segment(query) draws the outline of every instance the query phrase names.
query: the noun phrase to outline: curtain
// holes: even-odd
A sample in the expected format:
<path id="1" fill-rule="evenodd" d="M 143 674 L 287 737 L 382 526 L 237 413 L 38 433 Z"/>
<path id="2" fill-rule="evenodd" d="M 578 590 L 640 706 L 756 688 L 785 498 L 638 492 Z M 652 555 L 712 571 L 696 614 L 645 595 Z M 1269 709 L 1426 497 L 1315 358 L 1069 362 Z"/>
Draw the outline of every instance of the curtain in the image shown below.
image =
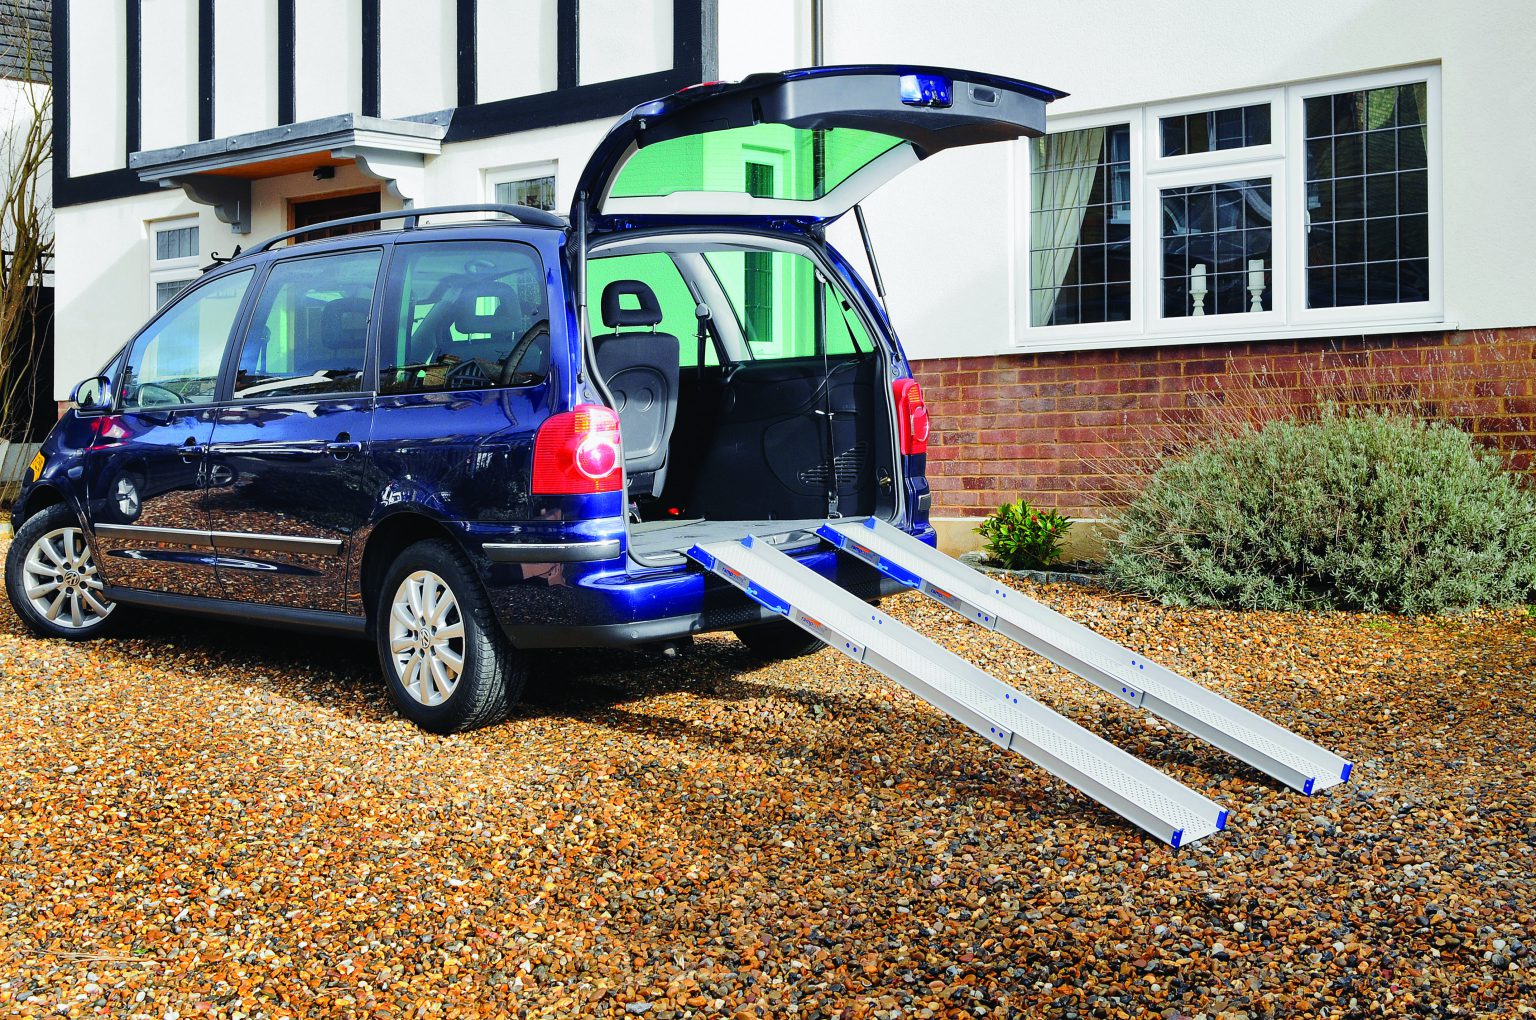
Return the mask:
<path id="1" fill-rule="evenodd" d="M 1035 212 L 1036 231 L 1031 242 L 1031 325 L 1048 324 L 1059 292 L 1076 252 L 1084 217 L 1103 158 L 1106 131 L 1103 127 L 1051 134 L 1034 141 L 1035 160 L 1032 175 L 1032 208 Z"/>

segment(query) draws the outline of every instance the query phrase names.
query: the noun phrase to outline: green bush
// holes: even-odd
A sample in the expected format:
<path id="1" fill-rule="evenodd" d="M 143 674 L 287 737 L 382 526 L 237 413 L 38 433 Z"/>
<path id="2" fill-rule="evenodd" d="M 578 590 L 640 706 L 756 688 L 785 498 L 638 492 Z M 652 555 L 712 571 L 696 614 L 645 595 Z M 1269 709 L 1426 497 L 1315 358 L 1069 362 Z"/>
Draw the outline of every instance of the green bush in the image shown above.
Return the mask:
<path id="1" fill-rule="evenodd" d="M 1054 510 L 1040 510 L 1021 500 L 1014 503 L 1003 504 L 996 512 L 985 519 L 977 531 L 987 541 L 986 552 L 990 563 L 1008 569 L 1045 569 L 1060 559 L 1062 546 L 1072 522 Z"/>
<path id="2" fill-rule="evenodd" d="M 1401 416 L 1366 412 L 1326 414 L 1317 422 L 1280 422 L 1207 444 L 1162 465 L 1120 520 L 1121 535 L 1108 549 L 1107 571 L 1117 586 L 1176 605 L 1280 609 L 1342 608 L 1413 613 L 1519 603 L 1536 590 L 1536 501 L 1494 455 L 1480 450 L 1466 433 L 1446 423 L 1423 424 Z"/>

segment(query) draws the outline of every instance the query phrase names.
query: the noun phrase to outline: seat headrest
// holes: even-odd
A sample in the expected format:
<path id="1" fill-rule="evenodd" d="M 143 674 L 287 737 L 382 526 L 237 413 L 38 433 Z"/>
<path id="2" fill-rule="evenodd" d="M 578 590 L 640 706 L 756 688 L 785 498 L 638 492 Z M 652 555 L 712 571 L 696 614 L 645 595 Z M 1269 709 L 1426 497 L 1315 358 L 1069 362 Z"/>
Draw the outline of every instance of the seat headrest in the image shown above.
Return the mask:
<path id="1" fill-rule="evenodd" d="M 608 284 L 604 289 L 601 300 L 601 313 L 604 324 L 610 328 L 625 326 L 658 326 L 663 318 L 659 303 L 652 289 L 645 283 L 634 280 L 616 280 Z M 622 307 L 620 299 L 625 296 L 633 297 L 639 304 L 636 308 Z"/>
<path id="2" fill-rule="evenodd" d="M 335 351 L 360 351 L 366 346 L 367 330 L 371 307 L 370 299 L 362 297 L 341 297 L 327 303 L 323 308 L 321 322 L 321 342 L 329 349 Z"/>
<path id="3" fill-rule="evenodd" d="M 520 297 L 514 287 L 498 281 L 484 280 L 466 288 L 461 294 L 453 325 L 459 333 L 467 335 L 521 332 L 525 318 Z M 492 299 L 491 308 L 482 311 L 484 299 Z"/>

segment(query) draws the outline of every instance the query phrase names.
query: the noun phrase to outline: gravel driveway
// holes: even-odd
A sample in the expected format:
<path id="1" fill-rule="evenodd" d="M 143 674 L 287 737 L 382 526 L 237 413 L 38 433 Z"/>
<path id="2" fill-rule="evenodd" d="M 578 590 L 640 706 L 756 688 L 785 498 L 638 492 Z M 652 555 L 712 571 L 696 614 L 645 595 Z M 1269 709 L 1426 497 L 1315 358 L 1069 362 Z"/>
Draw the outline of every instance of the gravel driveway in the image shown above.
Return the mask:
<path id="1" fill-rule="evenodd" d="M 1233 810 L 1229 830 L 1181 852 L 1170 851 L 1015 756 L 997 750 L 872 673 L 830 653 L 763 667 L 730 638 L 705 638 L 681 661 L 618 653 L 547 654 L 530 701 L 508 723 L 458 738 L 427 737 L 391 713 L 367 646 L 187 620 L 149 619 L 129 638 L 78 646 L 26 637 L 7 605 L 0 618 L 0 1014 L 138 1017 L 430 1016 L 861 1017 L 1062 1015 L 1087 1017 L 1536 1013 L 1534 708 L 1536 620 L 1516 613 L 1429 620 L 1172 611 L 1065 586 L 1025 588 L 1053 605 L 1357 761 L 1352 783 L 1308 800 L 909 594 L 886 608 Z"/>

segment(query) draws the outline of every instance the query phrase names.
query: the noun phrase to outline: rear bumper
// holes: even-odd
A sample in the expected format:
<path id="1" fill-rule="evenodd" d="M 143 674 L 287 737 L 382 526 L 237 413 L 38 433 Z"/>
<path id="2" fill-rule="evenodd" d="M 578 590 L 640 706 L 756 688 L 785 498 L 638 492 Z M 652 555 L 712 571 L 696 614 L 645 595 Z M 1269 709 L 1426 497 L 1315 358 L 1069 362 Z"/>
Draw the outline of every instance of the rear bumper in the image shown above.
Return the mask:
<path id="1" fill-rule="evenodd" d="M 741 591 L 693 564 L 652 571 L 621 559 L 608 564 L 571 562 L 538 564 L 490 562 L 488 558 L 481 563 L 497 618 L 513 643 L 522 648 L 625 647 L 750 626 L 778 618 L 776 614 L 747 598 Z M 906 589 L 867 565 L 825 546 L 794 556 L 798 562 L 868 601 Z M 914 536 L 932 545 L 937 535 L 926 526 Z"/>

